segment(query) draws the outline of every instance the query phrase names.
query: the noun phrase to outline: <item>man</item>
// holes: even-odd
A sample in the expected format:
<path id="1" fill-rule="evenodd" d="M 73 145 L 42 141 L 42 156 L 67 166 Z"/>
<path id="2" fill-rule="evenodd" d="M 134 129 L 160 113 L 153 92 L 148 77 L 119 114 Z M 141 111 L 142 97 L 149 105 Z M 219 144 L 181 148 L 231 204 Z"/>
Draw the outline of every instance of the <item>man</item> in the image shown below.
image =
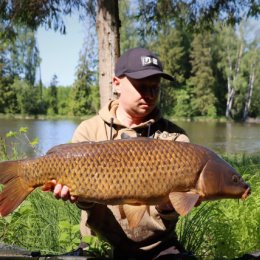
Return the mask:
<path id="1" fill-rule="evenodd" d="M 134 48 L 123 54 L 118 60 L 115 70 L 115 75 L 113 79 L 114 88 L 119 96 L 117 100 L 109 102 L 107 106 L 101 109 L 98 115 L 82 122 L 78 127 L 73 135 L 72 142 L 95 141 L 99 141 L 144 136 L 159 139 L 188 142 L 189 140 L 183 129 L 163 118 L 162 117 L 157 107 L 157 102 L 159 94 L 161 77 L 170 80 L 174 80 L 171 76 L 163 72 L 162 64 L 154 54 L 143 48 Z M 109 206 L 84 202 L 70 196 L 68 187 L 57 184 L 54 190 L 54 195 L 65 200 L 77 201 L 77 205 L 82 209 L 81 226 L 81 236 L 93 234 L 97 234 L 104 238 L 113 246 L 115 258 L 124 259 L 130 257 L 138 259 L 149 259 L 154 258 L 167 248 L 183 250 L 177 241 L 174 230 L 178 219 L 178 215 L 171 206 L 170 202 L 155 206 L 150 206 L 150 214 L 146 213 L 138 227 L 131 229 L 128 226 L 127 220 L 123 218 L 119 206 Z"/>

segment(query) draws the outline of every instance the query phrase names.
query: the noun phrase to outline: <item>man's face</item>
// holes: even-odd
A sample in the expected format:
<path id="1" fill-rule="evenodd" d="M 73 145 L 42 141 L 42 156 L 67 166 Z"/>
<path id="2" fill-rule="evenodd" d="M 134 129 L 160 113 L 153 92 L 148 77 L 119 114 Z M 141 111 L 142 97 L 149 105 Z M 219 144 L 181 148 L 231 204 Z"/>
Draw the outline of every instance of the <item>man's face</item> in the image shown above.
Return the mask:
<path id="1" fill-rule="evenodd" d="M 159 94 L 160 86 L 160 76 L 152 76 L 147 78 L 136 80 L 138 79 L 132 79 L 128 77 L 124 76 L 125 77 L 119 78 L 115 77 L 113 81 L 116 89 L 119 94 L 119 103 L 122 108 L 130 115 L 134 117 L 143 117 L 147 115 L 155 108 Z"/>

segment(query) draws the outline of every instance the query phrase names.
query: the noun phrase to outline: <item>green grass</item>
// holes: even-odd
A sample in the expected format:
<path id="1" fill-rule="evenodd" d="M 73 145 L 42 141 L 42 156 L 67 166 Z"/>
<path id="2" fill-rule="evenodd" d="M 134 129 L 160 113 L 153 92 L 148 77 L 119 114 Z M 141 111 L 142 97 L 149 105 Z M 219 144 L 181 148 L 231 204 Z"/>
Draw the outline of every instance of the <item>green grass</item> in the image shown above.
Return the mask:
<path id="1" fill-rule="evenodd" d="M 73 204 L 55 199 L 52 193 L 44 192 L 37 189 L 21 204 L 19 208 L 5 218 L 0 218 L 0 242 L 25 248 L 30 251 L 39 251 L 43 254 L 62 254 L 74 250 L 78 247 L 81 240 L 79 222 L 80 224 L 80 210 Z M 9 131 L 4 138 L 0 138 L 0 161 L 21 159 L 26 158 L 26 154 L 20 152 L 19 147 L 21 143 L 25 144 L 34 151 L 35 155 L 39 154 L 37 147 L 39 139 L 29 140 L 27 134 L 28 128 L 21 127 L 17 132 Z M 105 242 L 93 237 L 87 236 L 82 238 L 82 241 L 90 244 L 89 249 L 89 255 L 98 257 L 111 256 L 111 247 Z"/>
<path id="2" fill-rule="evenodd" d="M 251 156 L 239 155 L 234 156 L 225 156 L 225 159 L 231 163 L 242 175 L 245 180 L 251 185 L 252 193 L 247 200 L 243 201 L 239 200 L 222 200 L 203 203 L 201 206 L 195 209 L 186 217 L 180 218 L 177 228 L 177 232 L 180 240 L 186 249 L 198 256 L 207 256 L 207 259 L 213 258 L 226 257 L 230 259 L 241 255 L 259 250 L 260 246 L 260 235 L 259 231 L 260 223 L 260 155 Z"/>
<path id="3" fill-rule="evenodd" d="M 75 205 L 54 199 L 52 194 L 48 194 L 37 190 L 31 194 L 25 202 L 14 212 L 8 216 L 0 219 L 0 234 L 1 242 L 12 244 L 28 249 L 30 251 L 41 251 L 41 253 L 62 253 L 70 251 L 78 246 L 80 241 L 79 224 L 80 212 Z"/>
<path id="4" fill-rule="evenodd" d="M 243 178 L 252 186 L 252 194 L 246 201 L 230 200 L 223 200 L 203 203 L 200 207 L 193 209 L 191 213 L 180 219 L 177 225 L 177 232 L 179 239 L 186 249 L 198 256 L 203 256 L 207 259 L 213 259 L 226 257 L 228 259 L 240 256 L 260 249 L 260 244 L 260 155 L 224 155 L 223 157 L 242 174 Z M 77 248 L 80 241 L 79 223 L 80 219 L 80 210 L 74 205 L 70 203 L 56 200 L 51 193 L 44 193 L 38 190 L 32 193 L 18 209 L 7 217 L 0 219 L 0 241 L 5 243 L 12 244 L 23 247 L 31 251 L 41 251 L 41 253 L 51 253 L 60 254 Z M 17 133 L 9 132 L 6 138 L 14 139 L 9 148 L 11 154 L 7 154 L 6 142 L 2 139 L 0 146 L 0 160 L 6 160 L 17 159 L 25 156 L 18 153 L 16 148 L 17 138 L 24 138 L 30 147 L 35 148 L 37 141 L 31 141 L 26 138 L 26 129 L 22 128 Z M 111 255 L 110 247 L 108 244 L 96 238 L 86 237 L 82 239 L 90 244 L 89 252 L 93 255 L 98 256 Z"/>

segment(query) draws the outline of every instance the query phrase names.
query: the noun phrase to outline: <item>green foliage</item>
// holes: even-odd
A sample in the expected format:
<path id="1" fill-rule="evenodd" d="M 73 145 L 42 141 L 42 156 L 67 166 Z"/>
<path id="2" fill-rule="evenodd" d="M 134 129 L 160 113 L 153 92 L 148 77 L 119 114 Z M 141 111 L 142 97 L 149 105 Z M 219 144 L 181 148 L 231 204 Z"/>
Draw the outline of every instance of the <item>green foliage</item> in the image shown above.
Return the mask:
<path id="1" fill-rule="evenodd" d="M 111 258 L 112 256 L 112 249 L 109 243 L 108 243 L 97 237 L 91 236 L 85 236 L 82 238 L 82 242 L 87 243 L 89 246 L 88 251 L 88 255 L 92 257 L 107 257 Z"/>
<path id="2" fill-rule="evenodd" d="M 57 92 L 58 108 L 58 114 L 61 115 L 68 115 L 70 112 L 70 103 L 72 88 L 70 87 L 64 87 L 60 86 L 57 88 Z"/>
<path id="3" fill-rule="evenodd" d="M 259 98 L 259 39 L 257 29 L 258 24 L 250 25 L 248 21 L 242 22 L 239 28 L 219 24 L 218 10 L 225 7 L 217 6 L 215 12 L 213 7 L 201 5 L 195 3 L 164 1 L 150 1 L 142 0 L 134 2 L 126 0 L 119 1 L 121 25 L 120 29 L 121 37 L 121 52 L 133 47 L 142 46 L 149 48 L 159 56 L 164 66 L 164 70 L 174 76 L 175 83 L 162 82 L 160 108 L 164 114 L 189 117 L 202 116 L 209 117 L 224 116 L 239 120 L 260 115 L 258 102 Z M 89 31 L 80 56 L 76 73 L 76 79 L 72 86 L 65 89 L 57 84 L 57 77 L 53 79 L 50 87 L 43 86 L 41 82 L 34 84 L 36 72 L 39 68 L 40 60 L 39 53 L 35 39 L 35 32 L 22 25 L 18 25 L 12 28 L 17 38 L 0 37 L 0 113 L 11 114 L 38 115 L 42 114 L 51 116 L 62 115 L 82 116 L 96 113 L 99 108 L 99 91 L 97 81 L 97 48 L 96 39 L 88 37 L 96 32 Z M 210 32 L 191 30 L 187 23 L 195 20 L 205 13 L 194 13 L 197 6 L 201 12 L 203 6 L 207 8 L 203 12 L 214 14 L 218 18 Z M 82 2 L 69 1 L 66 6 L 62 6 L 61 13 L 67 8 L 69 13 L 74 9 L 82 6 Z M 56 27 L 65 29 L 57 9 L 54 16 L 58 19 Z M 87 1 L 87 10 L 94 13 L 96 2 Z M 6 24 L 2 21 L 0 25 L 0 35 L 8 35 L 4 31 Z M 44 14 L 49 20 L 49 26 L 53 27 L 53 21 L 48 14 Z M 28 10 L 17 9 L 18 15 L 25 14 Z M 2 5 L 0 9 L 0 15 L 5 10 L 6 6 Z M 249 82 L 253 82 L 252 93 L 250 91 Z M 55 6 L 64 1 L 58 1 Z M 31 10 L 33 14 L 38 10 Z M 247 106 L 249 111 L 244 112 Z M 208 17 L 210 21 L 214 17 Z M 3 16 L 4 20 L 9 18 Z M 193 17 L 188 16 L 193 13 Z"/>
<path id="4" fill-rule="evenodd" d="M 185 59 L 187 56 L 187 50 L 185 50 L 185 36 L 183 32 L 174 28 L 170 27 L 165 29 L 165 30 L 158 34 L 157 40 L 153 43 L 152 48 L 159 56 L 162 63 L 165 71 L 174 77 L 176 86 L 181 86 L 185 81 L 185 76 L 186 70 L 185 63 Z"/>
<path id="5" fill-rule="evenodd" d="M 49 90 L 48 93 L 48 109 L 47 114 L 49 115 L 53 115 L 58 113 L 58 107 L 57 90 L 57 77 L 58 76 L 54 75 L 49 88 L 47 89 Z"/>
<path id="6" fill-rule="evenodd" d="M 97 112 L 99 108 L 99 103 L 98 88 L 92 85 L 96 80 L 95 76 L 96 76 L 94 71 L 90 64 L 90 61 L 93 54 L 88 45 L 80 56 L 80 61 L 77 69 L 76 76 L 77 78 L 73 86 L 72 91 L 72 101 L 71 106 L 72 114 L 76 116 L 87 115 L 93 114 Z"/>
<path id="7" fill-rule="evenodd" d="M 5 134 L 5 138 L 0 137 L 0 161 L 11 160 L 15 160 L 25 158 L 27 157 L 27 155 L 24 151 L 20 150 L 23 145 L 27 147 L 27 151 L 28 153 L 39 154 L 38 145 L 38 138 L 33 139 L 35 140 L 30 140 L 27 135 L 28 129 L 27 127 L 19 127 L 21 128 L 17 131 L 9 131 L 9 132 Z"/>
<path id="8" fill-rule="evenodd" d="M 191 107 L 193 116 L 201 116 L 216 117 L 216 109 L 215 105 L 216 101 L 214 94 L 214 85 L 215 81 L 211 65 L 212 63 L 212 57 L 210 45 L 210 33 L 196 34 L 192 42 L 191 58 L 192 70 L 191 69 L 192 76 L 189 78 L 188 83 L 190 87 L 192 95 Z"/>
<path id="9" fill-rule="evenodd" d="M 179 97 L 179 93 L 182 92 L 177 89 L 183 88 L 185 81 L 186 70 L 187 68 L 185 62 L 187 55 L 187 49 L 184 48 L 185 44 L 185 36 L 183 32 L 174 28 L 169 28 L 166 27 L 158 34 L 158 38 L 154 42 L 150 48 L 155 51 L 159 57 L 164 66 L 164 71 L 172 75 L 175 79 L 173 83 L 168 81 L 163 81 L 161 89 L 160 101 L 159 105 L 161 110 L 164 114 L 170 115 L 175 114 L 176 108 L 179 112 L 179 107 L 185 111 L 181 114 L 186 114 L 186 108 L 185 103 L 181 104 L 179 101 L 184 97 Z"/>
<path id="10" fill-rule="evenodd" d="M 27 81 L 32 85 L 34 84 L 35 80 L 36 71 L 39 66 L 40 62 L 39 51 L 36 43 L 35 32 L 31 30 L 24 26 L 15 26 L 14 30 L 17 35 L 15 41 L 13 40 L 3 38 L 1 44 L 0 50 L 0 54 L 5 62 L 4 62 L 2 71 L 3 71 L 2 76 L 18 77 Z"/>
<path id="11" fill-rule="evenodd" d="M 181 218 L 177 225 L 177 233 L 180 241 L 188 251 L 192 252 L 198 256 L 203 256 L 208 259 L 226 258 L 230 259 L 259 249 L 260 238 L 259 234 L 260 218 L 260 159 L 259 155 L 252 156 L 240 155 L 229 156 L 225 155 L 224 158 L 240 172 L 244 179 L 251 185 L 252 193 L 248 199 L 242 202 L 234 200 L 225 200 L 203 203 L 186 216 Z M 5 243 L 12 244 L 25 248 L 31 251 L 37 251 L 41 250 L 42 253 L 52 253 L 59 254 L 76 249 L 80 241 L 79 223 L 80 215 L 80 211 L 75 205 L 54 199 L 53 195 L 36 189 L 17 210 L 7 217 L 0 219 L 0 240 Z M 23 139 L 31 148 L 36 149 L 38 140 L 29 140 L 27 136 L 28 128 L 22 127 L 17 131 L 10 131 L 5 135 L 7 140 L 11 139 L 12 148 L 13 153 L 7 154 L 6 140 L 0 139 L 0 160 L 7 160 L 24 158 L 24 154 L 19 153 L 17 149 L 18 144 L 17 140 Z M 82 241 L 89 244 L 88 254 L 94 257 L 112 257 L 110 245 L 98 238 L 95 237 L 85 236 Z"/>
<path id="12" fill-rule="evenodd" d="M 137 15 L 138 21 L 147 26 L 150 33 L 156 33 L 160 27 L 170 22 L 186 27 L 191 31 L 211 30 L 214 26 L 214 22 L 219 21 L 233 25 L 240 22 L 244 18 L 252 17 L 253 16 L 258 17 L 260 13 L 259 6 L 259 2 L 255 0 L 249 1 L 248 0 L 244 1 L 211 1 L 213 0 L 199 2 L 197 1 L 192 1 L 182 0 L 176 1 L 154 0 L 155 1 L 147 0 L 139 0 L 138 11 Z"/>
<path id="13" fill-rule="evenodd" d="M 40 95 L 40 89 L 29 84 L 27 81 L 21 80 L 16 79 L 12 85 L 11 87 L 15 90 L 17 103 L 17 109 L 19 113 L 24 115 L 26 114 L 35 115 L 40 113 L 44 111 L 42 109 L 44 105 Z"/>
<path id="14" fill-rule="evenodd" d="M 130 0 L 125 0 L 123 1 L 119 1 L 119 15 L 121 23 L 120 32 L 120 48 L 122 53 L 131 48 L 133 48 L 139 45 L 138 43 L 137 32 L 138 34 L 137 29 L 134 25 L 135 21 L 134 12 L 132 8 L 130 8 L 131 6 Z"/>
<path id="15" fill-rule="evenodd" d="M 190 118 L 192 115 L 191 103 L 190 102 L 191 99 L 188 87 L 187 89 L 181 89 L 176 91 L 176 105 L 174 106 L 174 110 L 173 112 L 174 116 L 179 117 L 181 117 Z"/>
<path id="16" fill-rule="evenodd" d="M 10 65 L 11 65 L 10 69 L 12 74 L 18 76 L 26 81 L 31 85 L 35 84 L 36 71 L 39 67 L 40 61 L 39 52 L 36 41 L 35 32 L 23 26 L 16 26 L 15 29 L 17 36 L 15 41 L 10 45 L 9 49 L 11 61 Z"/>
<path id="17" fill-rule="evenodd" d="M 76 10 L 79 11 L 83 10 L 89 13 L 93 10 L 93 1 L 89 1 L 77 0 L 63 0 L 43 2 L 42 0 L 35 0 L 33 1 L 24 1 L 22 5 L 20 5 L 20 1 L 5 1 L 1 2 L 0 9 L 0 15 L 1 21 L 4 21 L 5 37 L 16 36 L 15 32 L 12 27 L 14 25 L 25 25 L 35 30 L 41 25 L 46 26 L 46 28 L 53 28 L 55 31 L 59 29 L 61 33 L 66 33 L 66 28 L 64 22 L 64 15 L 72 14 L 72 12 Z"/>
<path id="18" fill-rule="evenodd" d="M 0 219 L 1 241 L 8 244 L 12 244 L 23 247 L 31 251 L 40 251 L 43 253 L 53 253 L 58 254 L 70 251 L 76 248 L 80 241 L 79 226 L 80 212 L 75 205 L 56 200 L 52 194 L 48 194 L 37 190 L 31 194 L 21 206 L 14 212 L 10 215 Z"/>
<path id="19" fill-rule="evenodd" d="M 33 87 L 35 81 L 36 71 L 38 68 L 40 63 L 39 52 L 36 43 L 35 32 L 34 32 L 23 26 L 17 26 L 13 28 L 17 36 L 16 40 L 14 41 L 5 38 L 1 38 L 0 43 L 0 112 L 14 114 L 18 113 L 27 114 L 33 114 L 41 112 L 38 108 L 39 104 L 35 89 Z M 0 24 L 0 28 L 2 28 L 3 24 Z"/>
<path id="20" fill-rule="evenodd" d="M 0 112 L 8 114 L 14 114 L 19 112 L 18 108 L 17 99 L 16 93 L 14 88 L 12 87 L 13 79 L 7 78 L 0 78 Z"/>
<path id="21" fill-rule="evenodd" d="M 75 205 L 56 200 L 53 195 L 36 190 L 21 205 L 16 211 L 4 218 L 0 218 L 0 238 L 1 242 L 18 246 L 25 248 L 30 251 L 40 251 L 44 254 L 46 253 L 59 254 L 70 251 L 78 247 L 80 240 L 79 223 L 80 215 L 80 211 Z M 0 161 L 5 160 L 13 160 L 26 158 L 26 154 L 22 152 L 18 149 L 22 142 L 25 144 L 37 154 L 40 153 L 37 151 L 38 139 L 30 140 L 27 135 L 28 130 L 26 127 L 22 127 L 17 131 L 9 131 L 6 135 L 4 139 L 0 139 Z"/>
<path id="22" fill-rule="evenodd" d="M 224 158 L 239 171 L 247 182 L 251 185 L 252 193 L 248 199 L 242 202 L 234 200 L 224 200 L 204 203 L 178 222 L 177 232 L 180 240 L 187 250 L 194 252 L 198 256 L 203 256 L 209 259 L 215 259 L 220 257 L 230 259 L 258 250 L 260 239 L 259 235 L 260 215 L 260 194 L 260 172 L 259 155 L 253 156 L 227 156 Z"/>

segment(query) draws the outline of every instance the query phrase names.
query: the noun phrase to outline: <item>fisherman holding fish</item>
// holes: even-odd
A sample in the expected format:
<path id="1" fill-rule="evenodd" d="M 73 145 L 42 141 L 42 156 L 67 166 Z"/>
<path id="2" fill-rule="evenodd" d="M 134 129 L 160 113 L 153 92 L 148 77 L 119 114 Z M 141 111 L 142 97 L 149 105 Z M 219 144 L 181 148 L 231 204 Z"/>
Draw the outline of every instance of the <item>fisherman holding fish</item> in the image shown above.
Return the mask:
<path id="1" fill-rule="evenodd" d="M 5 185 L 0 194 L 0 215 L 4 217 L 14 211 L 37 187 L 42 186 L 42 191 L 54 191 L 55 197 L 76 202 L 78 207 L 82 209 L 81 232 L 82 236 L 96 234 L 105 239 L 112 245 L 115 259 L 160 259 L 165 259 L 166 254 L 171 258 L 175 252 L 185 252 L 176 237 L 175 228 L 179 214 L 184 216 L 203 201 L 227 198 L 234 199 L 238 198 L 245 199 L 250 195 L 250 187 L 233 167 L 208 148 L 191 143 L 183 130 L 174 124 L 162 118 L 156 105 L 159 93 L 161 77 L 172 81 L 171 76 L 163 72 L 161 63 L 154 54 L 145 49 L 136 48 L 128 51 L 120 57 L 117 63 L 113 80 L 115 88 L 119 95 L 117 101 L 112 101 L 94 117 L 82 122 L 75 131 L 71 144 L 64 144 L 53 147 L 43 156 L 20 160 L 0 162 L 0 184 Z"/>
<path id="2" fill-rule="evenodd" d="M 129 137 L 149 137 L 157 139 L 165 139 L 175 141 L 190 142 L 184 130 L 173 123 L 163 118 L 157 106 L 160 89 L 161 78 L 168 80 L 173 81 L 173 77 L 163 72 L 163 67 L 158 57 L 148 50 L 143 48 L 135 48 L 127 51 L 117 60 L 113 82 L 114 88 L 118 95 L 118 99 L 110 102 L 105 107 L 100 110 L 98 115 L 82 122 L 78 127 L 73 135 L 72 142 L 75 143 L 86 141 L 99 141 Z M 93 234 L 98 234 L 109 242 L 115 249 L 115 254 L 120 258 L 134 257 L 142 259 L 154 257 L 170 247 L 169 253 L 183 251 L 182 247 L 177 241 L 174 230 L 178 219 L 178 215 L 172 207 L 170 203 L 166 203 L 156 206 L 150 206 L 150 216 L 147 211 L 140 224 L 134 228 L 129 228 L 127 220 L 121 217 L 119 206 L 110 206 L 77 202 L 78 206 L 83 209 L 81 219 L 80 228 L 82 236 Z M 57 184 L 54 190 L 54 195 L 65 200 L 75 201 L 77 199 L 70 196 L 68 187 Z M 131 206 L 130 210 L 134 211 L 138 210 L 138 206 Z"/>

